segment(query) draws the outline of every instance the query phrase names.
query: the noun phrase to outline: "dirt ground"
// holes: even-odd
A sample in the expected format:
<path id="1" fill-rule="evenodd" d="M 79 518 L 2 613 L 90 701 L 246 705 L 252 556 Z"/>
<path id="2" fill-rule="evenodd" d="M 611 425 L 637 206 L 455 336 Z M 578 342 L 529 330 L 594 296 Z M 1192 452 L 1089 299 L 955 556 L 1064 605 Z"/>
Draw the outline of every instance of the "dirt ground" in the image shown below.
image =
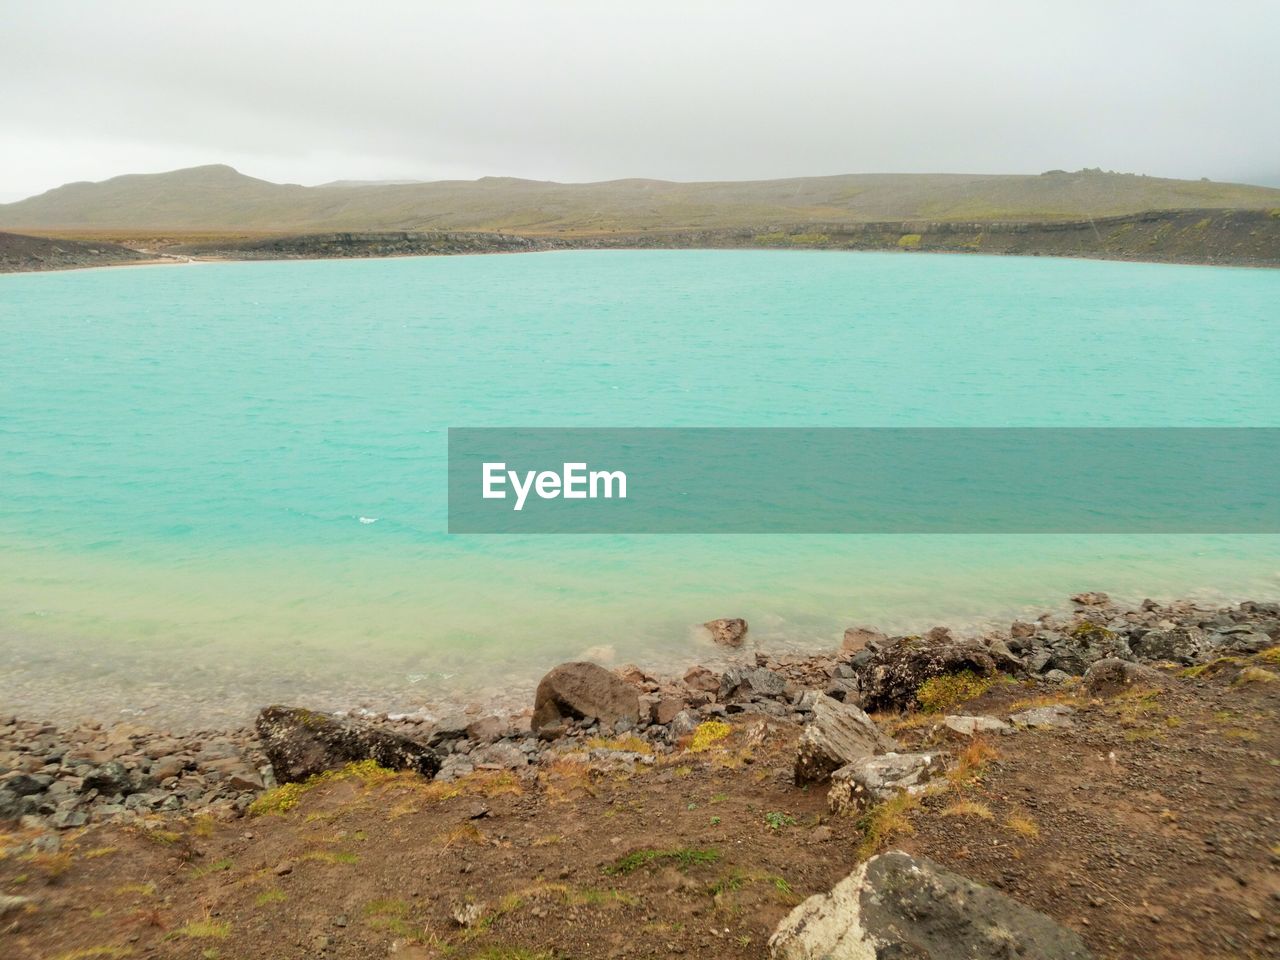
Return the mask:
<path id="1" fill-rule="evenodd" d="M 30 898 L 0 919 L 0 955 L 8 960 L 87 960 L 91 958 L 458 958 L 462 960 L 642 957 L 759 958 L 776 923 L 802 898 L 828 889 L 877 846 L 926 855 L 1076 928 L 1099 958 L 1280 958 L 1280 682 L 1242 679 L 1238 664 L 1174 680 L 1169 689 L 1092 702 L 1061 688 L 1008 683 L 954 711 L 1002 715 L 1028 701 L 1066 701 L 1077 707 L 1073 726 L 970 741 L 946 738 L 932 715 L 877 717 L 903 744 L 946 743 L 955 758 L 949 774 L 924 796 L 890 801 L 858 816 L 830 815 L 823 788 L 799 789 L 790 782 L 796 727 L 776 721 L 736 720 L 730 736 L 632 770 L 595 771 L 569 757 L 541 766 L 535 779 L 481 772 L 452 785 L 360 768 L 306 790 L 270 796 L 264 806 L 279 810 L 230 822 L 157 820 L 153 828 L 105 827 L 65 836 L 61 851 L 7 856 L 0 863 L 0 895 Z"/>

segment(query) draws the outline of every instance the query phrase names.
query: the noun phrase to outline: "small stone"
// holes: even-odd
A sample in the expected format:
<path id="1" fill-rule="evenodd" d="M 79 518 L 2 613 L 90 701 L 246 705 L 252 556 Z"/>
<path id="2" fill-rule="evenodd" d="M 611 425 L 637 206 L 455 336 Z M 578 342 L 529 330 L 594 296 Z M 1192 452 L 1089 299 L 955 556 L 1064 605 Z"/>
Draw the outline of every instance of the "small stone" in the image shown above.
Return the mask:
<path id="1" fill-rule="evenodd" d="M 11 912 L 16 911 L 25 907 L 33 902 L 31 898 L 23 896 L 11 895 L 0 895 L 0 917 L 5 916 Z"/>
<path id="2" fill-rule="evenodd" d="M 290 874 L 294 869 L 295 865 L 293 861 L 285 860 L 276 865 L 273 871 L 276 876 L 284 876 Z"/>
<path id="3" fill-rule="evenodd" d="M 485 905 L 481 902 L 455 903 L 451 910 L 451 916 L 458 925 L 465 928 L 469 928 L 475 925 L 483 918 L 485 911 Z"/>
<path id="4" fill-rule="evenodd" d="M 1104 606 L 1110 603 L 1110 598 L 1108 594 L 1104 592 L 1095 591 L 1078 593 L 1069 598 L 1072 602 L 1082 606 L 1093 607 L 1097 607 Z"/>
<path id="5" fill-rule="evenodd" d="M 1010 725 L 994 717 L 984 716 L 948 715 L 943 720 L 943 725 L 952 731 L 961 735 L 971 737 L 985 733 L 1006 734 L 1014 732 Z"/>
<path id="6" fill-rule="evenodd" d="M 843 636 L 841 651 L 848 654 L 856 653 L 864 649 L 873 648 L 878 644 L 884 644 L 888 638 L 884 633 L 871 627 L 863 626 L 854 626 L 846 629 Z"/>

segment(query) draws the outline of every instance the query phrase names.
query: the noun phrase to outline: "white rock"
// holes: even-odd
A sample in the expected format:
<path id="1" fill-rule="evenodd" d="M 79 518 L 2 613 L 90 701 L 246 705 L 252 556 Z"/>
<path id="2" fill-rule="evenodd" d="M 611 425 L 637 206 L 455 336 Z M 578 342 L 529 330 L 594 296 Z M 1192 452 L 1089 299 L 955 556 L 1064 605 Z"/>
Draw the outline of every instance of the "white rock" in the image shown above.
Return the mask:
<path id="1" fill-rule="evenodd" d="M 987 716 L 949 715 L 944 718 L 943 723 L 948 729 L 965 736 L 973 736 L 986 733 L 1005 734 L 1014 732 L 1010 725 L 994 717 Z"/>

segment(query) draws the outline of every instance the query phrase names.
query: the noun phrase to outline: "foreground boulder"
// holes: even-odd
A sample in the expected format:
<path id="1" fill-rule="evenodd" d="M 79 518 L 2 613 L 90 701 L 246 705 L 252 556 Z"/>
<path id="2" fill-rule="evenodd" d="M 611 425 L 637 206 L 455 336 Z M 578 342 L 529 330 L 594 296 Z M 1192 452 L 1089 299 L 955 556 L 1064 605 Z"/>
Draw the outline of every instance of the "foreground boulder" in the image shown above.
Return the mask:
<path id="1" fill-rule="evenodd" d="M 983 677 L 993 676 L 997 671 L 995 661 L 989 652 L 977 645 L 944 640 L 930 640 L 918 638 L 905 638 L 901 642 L 882 650 L 855 668 L 862 696 L 862 704 L 867 710 L 904 709 L 916 705 L 916 692 L 923 683 L 938 676 L 968 671 Z"/>
<path id="2" fill-rule="evenodd" d="M 898 750 L 896 742 L 881 732 L 862 709 L 819 694 L 813 702 L 812 717 L 798 740 L 794 774 L 797 785 L 827 781 L 834 771 L 862 758 Z"/>
<path id="3" fill-rule="evenodd" d="M 705 622 L 703 626 L 710 632 L 712 639 L 717 645 L 732 647 L 737 647 L 741 646 L 748 630 L 748 623 L 742 618 L 721 618 Z"/>
<path id="4" fill-rule="evenodd" d="M 1017 957 L 1039 960 L 1088 960 L 1090 954 L 1077 934 L 994 890 L 966 879 L 923 857 L 917 859 L 901 852 L 890 852 L 870 859 L 828 893 L 812 896 L 795 908 L 777 927 L 768 944 L 773 960 L 1007 960 Z"/>
<path id="5" fill-rule="evenodd" d="M 838 769 L 831 774 L 831 785 L 828 795 L 828 804 L 833 813 L 846 814 L 877 802 L 887 800 L 900 791 L 917 793 L 923 790 L 927 781 L 945 768 L 946 755 L 938 751 L 917 753 L 891 753 L 861 758 Z"/>
<path id="6" fill-rule="evenodd" d="M 589 720 L 614 725 L 624 722 L 634 724 L 640 719 L 640 705 L 637 689 L 613 673 L 594 663 L 579 661 L 561 664 L 546 674 L 538 685 L 531 724 L 534 732 L 549 731 L 562 727 L 566 720 Z"/>
<path id="7" fill-rule="evenodd" d="M 278 783 L 299 782 L 319 773 L 340 768 L 348 763 L 371 760 L 388 769 L 413 771 L 428 777 L 434 776 L 440 765 L 439 758 L 429 747 L 411 739 L 362 723 L 301 708 L 276 705 L 264 708 L 257 719 L 256 730 Z"/>
<path id="8" fill-rule="evenodd" d="M 1167 686 L 1168 680 L 1158 670 L 1139 664 L 1117 658 L 1105 658 L 1092 664 L 1084 674 L 1083 683 L 1084 690 L 1092 697 L 1112 697 L 1136 686 L 1158 687 Z"/>

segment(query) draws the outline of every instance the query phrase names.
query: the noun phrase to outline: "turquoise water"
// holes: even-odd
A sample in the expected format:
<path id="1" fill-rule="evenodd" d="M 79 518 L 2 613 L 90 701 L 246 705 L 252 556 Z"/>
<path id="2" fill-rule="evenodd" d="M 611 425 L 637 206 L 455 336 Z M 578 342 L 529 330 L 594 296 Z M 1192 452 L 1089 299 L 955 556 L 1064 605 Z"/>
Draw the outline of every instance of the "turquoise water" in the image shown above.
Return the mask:
<path id="1" fill-rule="evenodd" d="M 518 690 L 551 662 L 592 649 L 597 658 L 660 664 L 706 653 L 691 626 L 713 616 L 745 616 L 766 648 L 830 646 L 854 620 L 903 629 L 1044 611 L 1081 588 L 1127 596 L 1276 597 L 1280 592 L 1280 546 L 1267 536 L 447 537 L 445 431 L 450 426 L 1280 426 L 1280 271 L 1041 259 L 756 251 L 649 251 L 148 267 L 0 277 L 0 629 L 0 701 L 93 707 L 122 700 L 156 712 L 187 699 L 230 714 L 267 699 L 410 704 L 456 689 Z"/>

